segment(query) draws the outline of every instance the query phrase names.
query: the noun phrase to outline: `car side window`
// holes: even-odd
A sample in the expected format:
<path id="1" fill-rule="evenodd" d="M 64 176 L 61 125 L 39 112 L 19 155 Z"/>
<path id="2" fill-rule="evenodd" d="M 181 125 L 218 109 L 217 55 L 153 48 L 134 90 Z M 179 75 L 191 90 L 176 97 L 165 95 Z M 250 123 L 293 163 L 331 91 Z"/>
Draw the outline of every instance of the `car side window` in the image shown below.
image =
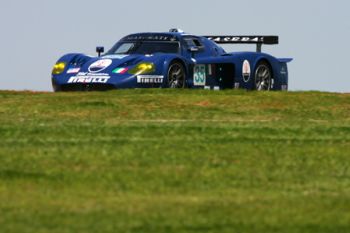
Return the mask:
<path id="1" fill-rule="evenodd" d="M 193 47 L 204 48 L 203 44 L 201 43 L 199 39 L 195 38 L 186 38 L 185 41 L 188 48 Z"/>
<path id="2" fill-rule="evenodd" d="M 190 56 L 194 58 L 199 58 L 204 57 L 209 55 L 208 52 L 209 51 L 207 47 L 206 48 L 205 43 L 201 38 L 189 36 L 183 39 L 184 41 L 184 51 L 188 51 L 185 53 L 189 55 L 187 56 Z M 187 49 L 194 47 L 198 48 L 198 51 L 194 52 L 188 52 L 189 50 Z"/>
<path id="3" fill-rule="evenodd" d="M 203 46 L 199 40 L 197 39 L 193 39 L 193 43 L 198 47 L 203 47 Z"/>

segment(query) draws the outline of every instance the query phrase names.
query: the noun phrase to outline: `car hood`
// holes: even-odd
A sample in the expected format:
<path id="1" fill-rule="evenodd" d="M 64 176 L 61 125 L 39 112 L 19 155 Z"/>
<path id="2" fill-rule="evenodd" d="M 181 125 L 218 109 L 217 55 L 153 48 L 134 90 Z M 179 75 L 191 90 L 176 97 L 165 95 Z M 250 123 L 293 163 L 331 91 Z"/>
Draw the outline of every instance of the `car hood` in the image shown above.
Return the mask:
<path id="1" fill-rule="evenodd" d="M 134 66 L 141 62 L 153 62 L 157 61 L 160 57 L 159 55 L 141 55 L 134 54 L 130 55 L 106 55 L 99 57 L 92 58 L 81 67 L 80 72 L 93 73 L 110 73 L 114 70 L 118 68 L 125 68 L 129 67 L 129 68 Z"/>

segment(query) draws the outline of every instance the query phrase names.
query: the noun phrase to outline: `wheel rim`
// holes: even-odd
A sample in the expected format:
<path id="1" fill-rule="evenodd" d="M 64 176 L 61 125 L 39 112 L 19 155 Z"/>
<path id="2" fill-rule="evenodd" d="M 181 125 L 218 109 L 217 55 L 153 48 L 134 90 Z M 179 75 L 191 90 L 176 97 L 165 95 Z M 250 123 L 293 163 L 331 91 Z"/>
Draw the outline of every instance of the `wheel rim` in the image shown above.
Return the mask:
<path id="1" fill-rule="evenodd" d="M 168 83 L 170 88 L 184 88 L 185 72 L 181 64 L 175 63 L 170 66 L 168 74 Z"/>
<path id="2" fill-rule="evenodd" d="M 259 91 L 270 90 L 271 86 L 271 72 L 269 67 L 265 65 L 259 65 L 255 73 L 255 85 L 257 90 Z"/>

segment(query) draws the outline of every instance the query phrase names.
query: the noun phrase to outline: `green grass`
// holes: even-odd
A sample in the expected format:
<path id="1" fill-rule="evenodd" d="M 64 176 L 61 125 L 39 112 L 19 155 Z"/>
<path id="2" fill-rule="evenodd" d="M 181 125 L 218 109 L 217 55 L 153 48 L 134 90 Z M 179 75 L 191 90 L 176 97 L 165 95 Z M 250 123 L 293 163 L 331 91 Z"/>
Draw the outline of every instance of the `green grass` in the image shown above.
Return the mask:
<path id="1" fill-rule="evenodd" d="M 171 233 L 197 232 L 230 233 L 304 233 L 350 232 L 350 95 L 315 92 L 275 92 L 263 93 L 238 91 L 154 90 L 122 90 L 102 93 L 41 93 L 0 91 L 0 233 L 66 233 L 70 232 Z"/>

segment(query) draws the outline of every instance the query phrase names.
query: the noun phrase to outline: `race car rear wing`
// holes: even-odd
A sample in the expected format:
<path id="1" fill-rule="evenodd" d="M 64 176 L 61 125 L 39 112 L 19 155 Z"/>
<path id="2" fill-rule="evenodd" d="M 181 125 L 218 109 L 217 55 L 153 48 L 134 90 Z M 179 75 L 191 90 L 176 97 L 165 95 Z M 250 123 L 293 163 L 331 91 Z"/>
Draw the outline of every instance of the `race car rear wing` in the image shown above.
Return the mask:
<path id="1" fill-rule="evenodd" d="M 257 46 L 256 52 L 261 52 L 262 50 L 262 46 L 263 44 L 270 45 L 278 44 L 279 42 L 279 37 L 277 36 L 203 36 L 217 43 L 218 44 L 256 44 Z"/>

